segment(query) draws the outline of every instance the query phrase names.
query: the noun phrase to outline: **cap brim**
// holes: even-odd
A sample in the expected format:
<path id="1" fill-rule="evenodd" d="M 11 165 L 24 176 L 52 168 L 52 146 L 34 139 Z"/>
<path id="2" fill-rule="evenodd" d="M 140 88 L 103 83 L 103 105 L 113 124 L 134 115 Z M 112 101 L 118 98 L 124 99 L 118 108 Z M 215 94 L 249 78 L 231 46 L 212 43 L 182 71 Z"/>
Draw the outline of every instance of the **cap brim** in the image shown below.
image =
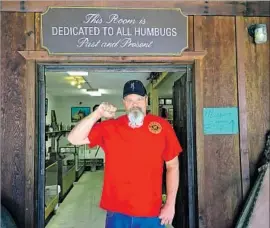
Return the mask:
<path id="1" fill-rule="evenodd" d="M 123 94 L 123 98 L 129 95 L 134 94 L 142 96 L 145 96 L 147 94 L 145 93 L 132 92 L 128 92 L 128 93 Z"/>

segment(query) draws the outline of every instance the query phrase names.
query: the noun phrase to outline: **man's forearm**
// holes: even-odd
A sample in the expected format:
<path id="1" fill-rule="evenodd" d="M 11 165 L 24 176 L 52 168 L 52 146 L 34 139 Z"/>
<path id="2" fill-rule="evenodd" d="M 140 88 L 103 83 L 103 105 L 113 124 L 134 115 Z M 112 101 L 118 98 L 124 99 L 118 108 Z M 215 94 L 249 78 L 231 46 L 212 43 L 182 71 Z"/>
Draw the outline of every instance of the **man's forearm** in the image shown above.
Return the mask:
<path id="1" fill-rule="evenodd" d="M 175 205 L 176 197 L 179 185 L 179 167 L 178 165 L 173 167 L 167 168 L 166 177 L 166 183 L 167 195 L 166 204 L 171 205 Z"/>
<path id="2" fill-rule="evenodd" d="M 87 143 L 87 138 L 89 133 L 93 126 L 97 121 L 97 120 L 101 118 L 100 114 L 96 111 L 95 111 L 80 121 L 72 130 L 68 136 L 68 141 L 73 144 L 75 145 L 79 145 Z"/>

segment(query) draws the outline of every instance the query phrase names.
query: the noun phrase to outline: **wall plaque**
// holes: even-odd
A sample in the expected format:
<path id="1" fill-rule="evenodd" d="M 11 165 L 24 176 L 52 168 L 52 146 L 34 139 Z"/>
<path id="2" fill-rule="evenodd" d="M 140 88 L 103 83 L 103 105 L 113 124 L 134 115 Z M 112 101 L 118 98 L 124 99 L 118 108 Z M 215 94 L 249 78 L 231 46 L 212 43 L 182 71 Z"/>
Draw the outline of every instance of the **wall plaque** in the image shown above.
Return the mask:
<path id="1" fill-rule="evenodd" d="M 182 51 L 188 47 L 188 20 L 187 16 L 183 15 L 180 9 L 144 9 L 122 8 L 103 8 L 81 7 L 50 7 L 46 12 L 41 15 L 41 41 L 42 47 L 46 49 L 50 55 L 116 55 L 124 55 L 128 56 L 133 55 L 139 56 L 146 55 L 180 55 Z"/>

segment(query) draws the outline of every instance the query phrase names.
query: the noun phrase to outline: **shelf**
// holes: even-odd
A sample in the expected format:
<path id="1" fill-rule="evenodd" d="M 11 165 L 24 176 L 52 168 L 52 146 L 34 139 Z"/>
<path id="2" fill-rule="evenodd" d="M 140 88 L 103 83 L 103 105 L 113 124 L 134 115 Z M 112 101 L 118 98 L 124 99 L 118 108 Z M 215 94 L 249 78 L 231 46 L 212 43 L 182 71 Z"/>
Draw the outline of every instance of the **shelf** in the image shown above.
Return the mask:
<path id="1" fill-rule="evenodd" d="M 51 167 L 55 165 L 57 165 L 57 161 L 47 160 L 45 162 L 45 169 L 49 169 Z"/>
<path id="2" fill-rule="evenodd" d="M 54 134 L 58 135 L 56 134 L 67 133 L 71 131 L 72 130 L 65 130 L 61 131 L 55 131 L 49 132 L 45 132 L 45 134 L 50 135 Z"/>

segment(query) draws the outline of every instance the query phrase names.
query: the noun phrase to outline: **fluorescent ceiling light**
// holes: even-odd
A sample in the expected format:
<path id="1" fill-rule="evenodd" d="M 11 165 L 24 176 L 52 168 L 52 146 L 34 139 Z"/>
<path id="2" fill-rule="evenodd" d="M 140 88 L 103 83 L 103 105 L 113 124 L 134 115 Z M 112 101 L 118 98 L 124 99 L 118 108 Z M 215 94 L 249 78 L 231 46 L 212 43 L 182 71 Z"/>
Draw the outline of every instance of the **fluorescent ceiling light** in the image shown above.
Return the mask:
<path id="1" fill-rule="evenodd" d="M 99 91 L 88 91 L 87 93 L 91 96 L 102 96 L 102 93 Z"/>
<path id="2" fill-rule="evenodd" d="M 103 94 L 109 94 L 111 92 L 107 89 L 99 89 L 97 90 Z"/>
<path id="3" fill-rule="evenodd" d="M 100 90 L 98 89 L 87 89 L 87 93 L 91 96 L 101 96 L 102 94 Z"/>
<path id="4" fill-rule="evenodd" d="M 68 71 L 67 73 L 72 76 L 88 76 L 88 72 L 84 71 Z"/>

